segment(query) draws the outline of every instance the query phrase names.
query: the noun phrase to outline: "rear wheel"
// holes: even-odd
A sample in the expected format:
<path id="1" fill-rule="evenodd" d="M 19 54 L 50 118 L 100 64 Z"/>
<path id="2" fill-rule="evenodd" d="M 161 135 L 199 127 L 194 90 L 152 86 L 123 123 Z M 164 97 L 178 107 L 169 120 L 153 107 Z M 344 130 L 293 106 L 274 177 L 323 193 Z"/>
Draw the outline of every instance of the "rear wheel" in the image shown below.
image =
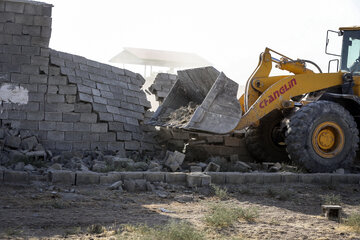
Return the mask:
<path id="1" fill-rule="evenodd" d="M 275 110 L 264 117 L 260 121 L 260 125 L 257 127 L 249 127 L 246 131 L 245 137 L 245 141 L 247 149 L 252 156 L 258 161 L 263 162 L 280 162 L 289 161 L 288 156 L 286 150 L 284 136 L 281 129 L 281 123 L 284 118 L 280 110 Z"/>
<path id="2" fill-rule="evenodd" d="M 349 168 L 355 158 L 359 140 L 358 135 L 358 130 L 354 119 L 348 111 L 340 105 L 336 103 L 327 101 L 317 101 L 304 106 L 297 111 L 290 119 L 287 124 L 286 143 L 286 148 L 291 160 L 300 165 L 310 172 L 331 172 L 339 168 Z"/>

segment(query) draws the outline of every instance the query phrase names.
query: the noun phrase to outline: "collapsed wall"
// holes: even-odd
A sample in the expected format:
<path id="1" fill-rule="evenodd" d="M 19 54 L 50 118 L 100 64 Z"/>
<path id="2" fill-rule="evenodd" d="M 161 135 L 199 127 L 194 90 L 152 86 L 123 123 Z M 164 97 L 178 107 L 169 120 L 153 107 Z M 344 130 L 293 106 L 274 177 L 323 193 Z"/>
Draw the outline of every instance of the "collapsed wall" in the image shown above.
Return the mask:
<path id="1" fill-rule="evenodd" d="M 244 139 L 244 131 L 239 131 L 224 135 L 197 133 L 176 129 L 160 128 L 159 137 L 158 141 L 163 144 L 166 144 L 167 149 L 180 151 L 185 148 L 187 161 L 204 161 L 211 157 L 215 156 L 230 157 L 235 155 L 243 161 L 254 161 L 246 149 Z M 164 73 L 159 73 L 156 77 L 153 84 L 149 87 L 149 91 L 154 94 L 156 98 L 161 104 L 169 93 L 172 87 L 175 83 L 177 79 L 177 75 Z"/>
<path id="2" fill-rule="evenodd" d="M 2 126 L 8 125 L 13 128 L 30 130 L 35 134 L 46 149 L 57 151 L 98 150 L 110 150 L 123 152 L 130 151 L 153 151 L 156 144 L 151 135 L 152 128 L 142 126 L 145 112 L 151 105 L 141 88 L 145 81 L 142 76 L 133 72 L 97 62 L 78 56 L 53 50 L 48 47 L 51 34 L 51 15 L 52 5 L 44 3 L 31 1 L 6 0 L 0 2 L 0 120 Z M 4 138 L 4 130 L 0 130 L 0 138 Z"/>

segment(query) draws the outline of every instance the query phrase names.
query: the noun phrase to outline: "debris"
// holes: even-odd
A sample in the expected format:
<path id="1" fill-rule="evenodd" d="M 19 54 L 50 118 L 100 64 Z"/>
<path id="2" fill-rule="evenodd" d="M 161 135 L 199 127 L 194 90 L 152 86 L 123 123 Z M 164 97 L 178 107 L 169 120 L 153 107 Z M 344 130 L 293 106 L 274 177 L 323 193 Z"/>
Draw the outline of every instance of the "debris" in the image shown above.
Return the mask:
<path id="1" fill-rule="evenodd" d="M 187 124 L 190 120 L 195 111 L 198 106 L 196 103 L 190 101 L 187 106 L 183 106 L 170 113 L 169 115 L 165 116 L 164 116 L 166 123 L 167 124 L 171 126 L 179 126 Z"/>
<path id="2" fill-rule="evenodd" d="M 175 196 L 174 199 L 175 200 L 181 203 L 183 203 L 190 202 L 194 200 L 194 197 L 191 195 L 182 195 L 178 196 Z"/>
<path id="3" fill-rule="evenodd" d="M 24 170 L 24 166 L 25 166 L 24 162 L 19 162 L 15 165 L 14 170 L 19 171 L 23 171 Z"/>
<path id="4" fill-rule="evenodd" d="M 110 190 L 122 190 L 122 182 L 121 180 L 116 182 L 115 182 L 107 188 Z"/>
<path id="5" fill-rule="evenodd" d="M 207 166 L 205 170 L 203 171 L 206 172 L 219 172 L 220 170 L 220 166 L 217 164 L 213 162 L 210 162 Z"/>
<path id="6" fill-rule="evenodd" d="M 163 208 L 159 208 L 161 212 L 168 213 L 175 213 L 175 211 L 173 211 Z"/>
<path id="7" fill-rule="evenodd" d="M 344 174 L 345 172 L 346 171 L 342 168 L 340 168 L 336 170 L 335 173 L 340 174 Z"/>
<path id="8" fill-rule="evenodd" d="M 126 180 L 124 180 L 124 189 L 129 192 L 135 192 L 135 185 L 136 187 L 134 180 L 130 179 Z"/>
<path id="9" fill-rule="evenodd" d="M 196 166 L 190 166 L 190 172 L 202 172 L 202 170 L 201 166 L 194 165 Z"/>
<path id="10" fill-rule="evenodd" d="M 24 166 L 24 170 L 27 171 L 34 171 L 35 169 L 35 167 L 30 164 L 28 164 Z"/>
<path id="11" fill-rule="evenodd" d="M 207 186 L 211 184 L 211 177 L 203 173 L 191 173 L 187 175 L 187 183 L 188 187 L 196 187 Z"/>
<path id="12" fill-rule="evenodd" d="M 165 166 L 169 167 L 171 170 L 172 171 L 174 172 L 179 169 L 181 164 L 183 163 L 185 156 L 186 155 L 177 151 L 173 152 L 168 151 L 166 152 L 165 161 Z"/>
<path id="13" fill-rule="evenodd" d="M 59 163 L 55 163 L 48 169 L 55 170 L 62 170 L 62 165 Z"/>

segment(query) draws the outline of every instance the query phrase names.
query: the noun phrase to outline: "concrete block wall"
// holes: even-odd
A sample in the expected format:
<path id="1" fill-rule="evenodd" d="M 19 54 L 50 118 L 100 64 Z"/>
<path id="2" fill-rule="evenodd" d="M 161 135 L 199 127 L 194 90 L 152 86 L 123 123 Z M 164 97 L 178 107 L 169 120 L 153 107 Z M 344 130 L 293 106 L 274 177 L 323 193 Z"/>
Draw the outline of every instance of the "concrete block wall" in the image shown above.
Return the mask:
<path id="1" fill-rule="evenodd" d="M 118 68 L 87 59 L 83 57 L 58 51 L 48 48 L 51 35 L 51 13 L 52 5 L 30 1 L 6 0 L 0 2 L 0 93 L 6 93 L 0 96 L 1 106 L 0 117 L 2 125 L 9 124 L 15 128 L 32 130 L 47 149 L 59 151 L 97 150 L 132 151 L 153 151 L 156 143 L 150 135 L 141 127 L 145 111 L 152 106 L 141 89 L 145 81 L 142 76 L 127 70 Z M 21 92 L 21 100 L 17 99 Z"/>

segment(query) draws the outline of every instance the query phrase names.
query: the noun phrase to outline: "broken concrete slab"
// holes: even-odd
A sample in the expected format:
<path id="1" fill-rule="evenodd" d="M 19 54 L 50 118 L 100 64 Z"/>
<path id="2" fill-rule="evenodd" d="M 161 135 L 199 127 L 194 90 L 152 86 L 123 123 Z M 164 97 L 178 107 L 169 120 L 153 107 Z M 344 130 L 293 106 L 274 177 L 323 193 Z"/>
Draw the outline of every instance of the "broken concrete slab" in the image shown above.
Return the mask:
<path id="1" fill-rule="evenodd" d="M 123 184 L 121 180 L 116 182 L 115 182 L 108 187 L 109 190 L 120 190 L 118 189 L 122 188 L 122 184 Z"/>
<path id="2" fill-rule="evenodd" d="M 185 158 L 185 154 L 181 153 L 177 151 L 173 152 L 168 151 L 166 152 L 165 161 L 165 166 L 169 167 L 171 170 L 172 171 L 174 172 L 179 169 Z"/>
<path id="3" fill-rule="evenodd" d="M 220 170 L 220 166 L 217 164 L 213 162 L 210 162 L 205 169 L 204 172 L 219 172 Z"/>

